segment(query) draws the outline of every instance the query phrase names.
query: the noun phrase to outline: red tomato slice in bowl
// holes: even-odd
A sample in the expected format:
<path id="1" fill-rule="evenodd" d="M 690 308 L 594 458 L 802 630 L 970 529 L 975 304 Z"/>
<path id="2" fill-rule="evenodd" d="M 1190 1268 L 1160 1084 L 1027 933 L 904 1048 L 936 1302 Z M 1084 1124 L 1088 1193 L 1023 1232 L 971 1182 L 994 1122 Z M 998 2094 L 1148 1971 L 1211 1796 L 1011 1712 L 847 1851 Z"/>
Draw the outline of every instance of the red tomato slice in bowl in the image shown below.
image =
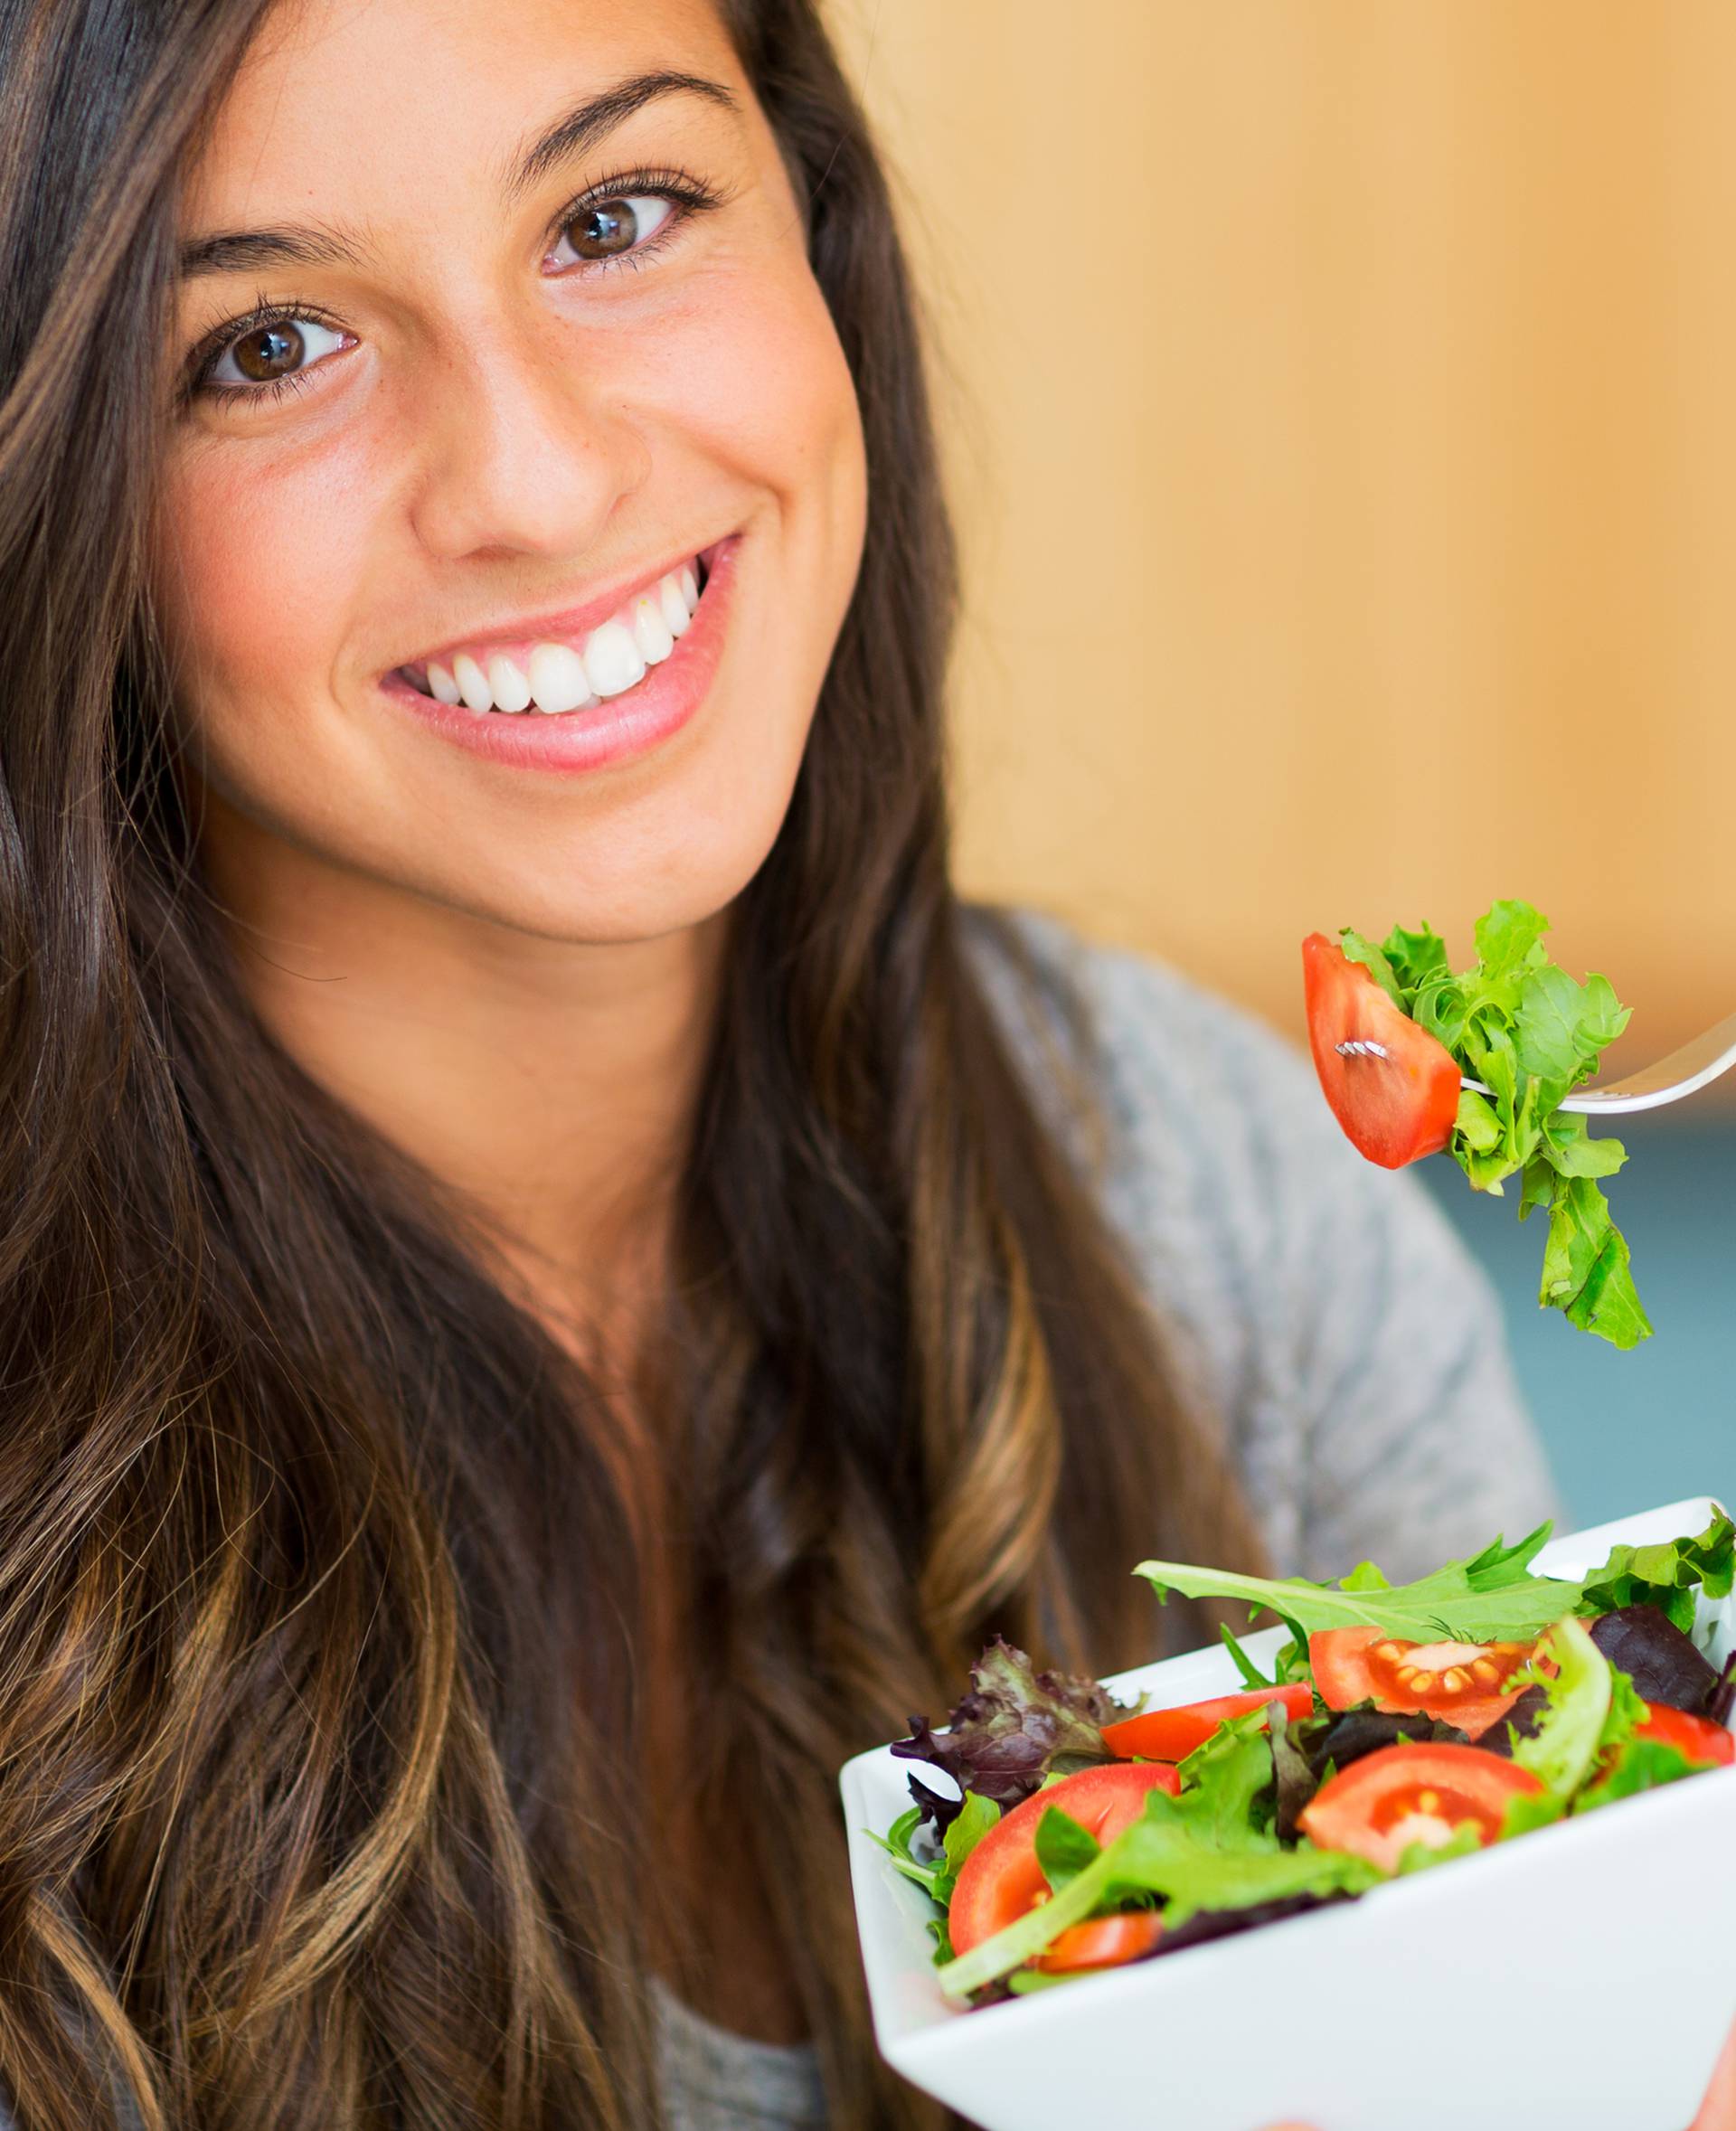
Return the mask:
<path id="1" fill-rule="evenodd" d="M 1317 1846 L 1358 1855 L 1384 1871 L 1392 1871 L 1413 1842 L 1440 1847 L 1467 1822 L 1475 1825 L 1485 1846 L 1496 1838 L 1510 1798 L 1541 1792 L 1543 1787 L 1532 1772 L 1477 1747 L 1414 1742 L 1384 1748 L 1355 1761 L 1325 1783 L 1298 1817 L 1299 1829 Z"/>
<path id="2" fill-rule="evenodd" d="M 1295 1683 L 1230 1694 L 1175 1708 L 1146 1711 L 1103 1728 L 1103 1740 L 1117 1756 L 1179 1762 L 1205 1742 L 1223 1722 L 1275 1702 L 1282 1703 L 1292 1721 L 1301 1721 L 1312 1713 L 1315 1693 L 1307 1683 Z"/>
<path id="3" fill-rule="evenodd" d="M 1316 931 L 1303 941 L 1306 1004 L 1311 1050 L 1323 1090 L 1342 1128 L 1366 1158 L 1395 1169 L 1448 1146 L 1457 1119 L 1462 1075 L 1449 1051 L 1396 1005 L 1366 966 L 1351 961 L 1335 943 Z M 1348 1052 L 1339 1047 L 1354 1043 L 1369 1048 Z"/>
<path id="4" fill-rule="evenodd" d="M 1121 1763 L 1087 1769 L 1039 1792 L 1013 1809 L 976 1843 L 959 1872 L 948 1910 L 948 1934 L 955 1955 L 963 1955 L 1036 1906 L 1049 1892 L 1048 1882 L 1036 1858 L 1035 1843 L 1038 1823 L 1050 1806 L 1059 1806 L 1105 1846 L 1140 1815 L 1152 1788 L 1177 1795 L 1181 1780 L 1173 1766 L 1155 1763 Z"/>
<path id="5" fill-rule="evenodd" d="M 1706 1717 L 1694 1715 L 1661 1703 L 1647 1703 L 1648 1720 L 1636 1727 L 1636 1735 L 1676 1748 L 1687 1759 L 1727 1767 L 1736 1761 L 1736 1737 L 1725 1727 Z"/>
<path id="6" fill-rule="evenodd" d="M 1097 1919 L 1063 1930 L 1043 1954 L 1033 1958 L 1029 1966 L 1042 1972 L 1058 1974 L 1117 1966 L 1138 1958 L 1154 1950 L 1161 1936 L 1161 1921 L 1156 1912 L 1147 1910 Z"/>
<path id="7" fill-rule="evenodd" d="M 1329 1708 L 1344 1711 L 1364 1701 L 1389 1713 L 1423 1713 L 1452 1724 L 1474 1740 L 1480 1737 L 1513 1707 L 1522 1690 L 1505 1692 L 1505 1684 L 1533 1656 L 1534 1645 L 1506 1642 L 1481 1645 L 1450 1641 L 1420 1645 L 1366 1627 L 1319 1631 L 1309 1637 L 1308 1658 L 1319 1693 Z"/>

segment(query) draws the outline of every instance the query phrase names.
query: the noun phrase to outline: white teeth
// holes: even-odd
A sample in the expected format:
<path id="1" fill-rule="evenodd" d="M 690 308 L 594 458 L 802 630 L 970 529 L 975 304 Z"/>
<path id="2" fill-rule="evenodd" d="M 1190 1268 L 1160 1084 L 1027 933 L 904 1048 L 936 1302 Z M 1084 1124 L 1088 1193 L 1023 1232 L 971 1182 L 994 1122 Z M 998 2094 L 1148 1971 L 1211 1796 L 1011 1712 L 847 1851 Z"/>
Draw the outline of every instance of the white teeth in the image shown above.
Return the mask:
<path id="1" fill-rule="evenodd" d="M 618 621 L 610 620 L 591 634 L 584 647 L 584 661 L 591 686 L 598 695 L 605 698 L 621 693 L 642 679 L 647 668 L 631 632 Z"/>
<path id="2" fill-rule="evenodd" d="M 647 665 L 661 664 L 674 650 L 674 636 L 665 621 L 657 600 L 652 596 L 642 596 L 634 602 L 632 632 L 638 649 Z"/>
<path id="3" fill-rule="evenodd" d="M 563 712 L 595 702 L 583 660 L 578 653 L 563 644 L 545 642 L 535 646 L 529 661 L 529 683 L 536 709 L 545 712 Z"/>
<path id="4" fill-rule="evenodd" d="M 527 709 L 531 701 L 531 690 L 523 674 L 513 661 L 502 654 L 490 658 L 486 671 L 496 711 L 512 713 L 521 712 Z"/>
<path id="5" fill-rule="evenodd" d="M 533 710 L 554 713 L 593 707 L 599 697 L 619 696 L 644 678 L 647 669 L 666 660 L 690 625 L 702 591 L 693 562 L 669 574 L 589 636 L 581 652 L 566 644 L 547 640 L 533 646 L 524 666 L 503 653 L 487 656 L 486 667 L 468 653 L 456 654 L 449 665 L 430 660 L 425 667 L 427 693 L 446 705 L 462 703 L 478 716 L 494 711 L 509 714 Z"/>
<path id="6" fill-rule="evenodd" d="M 665 576 L 660 582 L 657 596 L 661 615 L 672 638 L 679 638 L 691 624 L 691 613 L 687 603 L 680 589 L 678 580 L 673 576 Z"/>
<path id="7" fill-rule="evenodd" d="M 459 653 L 453 661 L 453 671 L 463 702 L 472 711 L 479 713 L 487 712 L 493 705 L 493 695 L 487 678 L 477 663 L 467 654 Z"/>

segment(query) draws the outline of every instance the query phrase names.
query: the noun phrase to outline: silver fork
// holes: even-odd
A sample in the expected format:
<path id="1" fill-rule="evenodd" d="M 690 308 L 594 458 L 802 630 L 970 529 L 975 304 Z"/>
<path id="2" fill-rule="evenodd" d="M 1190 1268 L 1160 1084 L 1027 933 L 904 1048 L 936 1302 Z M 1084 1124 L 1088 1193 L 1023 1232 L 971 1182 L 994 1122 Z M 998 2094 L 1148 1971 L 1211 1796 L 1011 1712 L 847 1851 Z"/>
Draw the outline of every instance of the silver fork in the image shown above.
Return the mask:
<path id="1" fill-rule="evenodd" d="M 1605 1115 L 1638 1111 L 1661 1107 L 1684 1099 L 1736 1066 L 1736 1014 L 1731 1014 L 1662 1059 L 1607 1086 L 1589 1086 L 1569 1095 L 1559 1107 L 1565 1111 Z M 1335 1046 L 1341 1055 L 1386 1057 L 1386 1047 L 1373 1042 L 1352 1040 Z M 1495 1091 L 1477 1080 L 1464 1076 L 1461 1087 L 1491 1097 Z"/>

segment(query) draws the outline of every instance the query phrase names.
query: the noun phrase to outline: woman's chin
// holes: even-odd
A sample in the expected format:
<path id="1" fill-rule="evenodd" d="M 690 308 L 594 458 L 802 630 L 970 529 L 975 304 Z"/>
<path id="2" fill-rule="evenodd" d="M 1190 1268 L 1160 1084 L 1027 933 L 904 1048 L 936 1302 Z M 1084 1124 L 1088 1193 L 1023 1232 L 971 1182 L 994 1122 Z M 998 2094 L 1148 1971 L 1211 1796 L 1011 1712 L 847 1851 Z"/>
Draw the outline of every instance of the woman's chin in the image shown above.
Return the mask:
<path id="1" fill-rule="evenodd" d="M 583 867 L 550 868 L 546 878 L 508 884 L 492 883 L 487 893 L 465 900 L 478 916 L 492 923 L 540 939 L 580 945 L 618 945 L 665 938 L 707 923 L 737 899 L 759 870 L 771 846 L 769 837 L 749 853 L 732 854 L 731 863 L 697 865 L 690 850 L 684 863 L 625 866 L 613 880 L 595 867 L 595 851 L 587 850 Z"/>

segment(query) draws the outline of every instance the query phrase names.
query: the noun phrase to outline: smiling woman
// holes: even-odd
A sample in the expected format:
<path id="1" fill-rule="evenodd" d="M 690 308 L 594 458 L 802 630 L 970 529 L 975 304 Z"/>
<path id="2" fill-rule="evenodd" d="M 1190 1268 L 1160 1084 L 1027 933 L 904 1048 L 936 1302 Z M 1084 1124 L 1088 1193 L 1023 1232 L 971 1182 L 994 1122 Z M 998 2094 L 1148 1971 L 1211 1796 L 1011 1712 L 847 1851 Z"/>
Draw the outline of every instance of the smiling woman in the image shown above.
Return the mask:
<path id="1" fill-rule="evenodd" d="M 1447 1553 L 1548 1501 L 1480 1287 L 1420 1193 L 1374 1188 L 1289 1057 L 1212 1002 L 1028 916 L 962 909 L 949 881 L 942 702 L 955 579 L 911 299 L 878 162 L 809 0 L 0 0 L 0 2085 L 31 2131 L 388 2124 L 456 2131 L 929 2121 L 873 2055 L 833 1789 L 838 1764 L 938 1697 L 995 1629 L 1077 1670 L 1147 1658 L 1163 1633 L 1127 1571 L 1144 1554 L 1241 1564 Z"/>

